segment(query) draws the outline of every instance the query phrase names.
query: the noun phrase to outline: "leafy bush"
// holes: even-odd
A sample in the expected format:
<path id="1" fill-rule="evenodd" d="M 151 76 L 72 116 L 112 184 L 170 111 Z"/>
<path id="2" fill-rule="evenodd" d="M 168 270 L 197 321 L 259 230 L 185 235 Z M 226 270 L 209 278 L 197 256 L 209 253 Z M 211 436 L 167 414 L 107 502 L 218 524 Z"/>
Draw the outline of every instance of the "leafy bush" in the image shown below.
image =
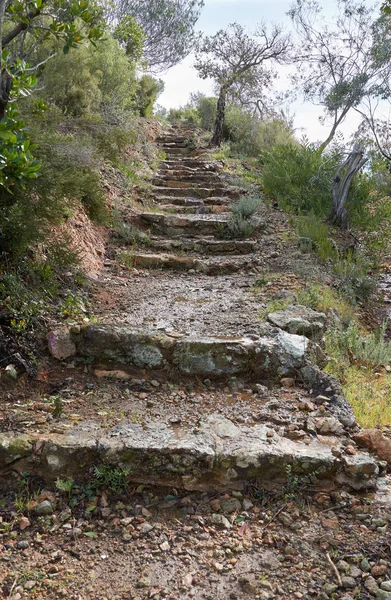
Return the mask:
<path id="1" fill-rule="evenodd" d="M 277 144 L 286 144 L 293 143 L 293 135 L 289 124 L 285 122 L 283 118 L 276 118 L 272 117 L 265 119 L 261 119 L 252 112 L 250 112 L 237 105 L 232 104 L 227 107 L 224 129 L 224 139 L 230 141 L 232 153 L 247 157 L 249 156 L 258 157 L 263 152 L 271 149 Z"/>
<path id="2" fill-rule="evenodd" d="M 167 116 L 168 121 L 172 123 L 183 123 L 187 124 L 200 125 L 200 120 L 199 115 L 196 108 L 190 106 L 186 106 L 178 109 L 170 109 Z"/>
<path id="3" fill-rule="evenodd" d="M 316 149 L 312 145 L 298 144 L 276 145 L 272 150 L 263 153 L 262 157 L 264 164 L 263 176 L 265 192 L 277 200 L 282 207 L 297 214 L 313 213 L 317 216 L 325 217 L 330 214 L 332 200 L 331 191 L 332 181 L 339 163 L 339 154 L 333 154 L 326 158 Z"/>
<path id="4" fill-rule="evenodd" d="M 217 109 L 217 98 L 211 97 L 201 97 L 198 102 L 198 106 L 196 107 L 200 122 L 200 126 L 207 131 L 212 131 L 216 119 Z"/>

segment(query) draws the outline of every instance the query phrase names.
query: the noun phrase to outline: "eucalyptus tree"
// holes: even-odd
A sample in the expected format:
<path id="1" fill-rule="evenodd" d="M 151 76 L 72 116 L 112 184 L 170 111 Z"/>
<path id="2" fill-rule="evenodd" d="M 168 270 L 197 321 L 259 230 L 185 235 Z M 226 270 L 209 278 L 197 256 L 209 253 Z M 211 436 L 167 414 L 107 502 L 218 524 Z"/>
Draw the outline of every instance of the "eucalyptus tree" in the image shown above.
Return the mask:
<path id="1" fill-rule="evenodd" d="M 164 71 L 174 66 L 184 58 L 193 50 L 197 37 L 195 27 L 200 15 L 205 0 L 115 0 L 114 7 L 111 11 L 111 18 L 121 27 L 130 17 L 135 19 L 144 30 L 144 55 L 147 61 L 149 70 L 156 73 Z"/>
<path id="2" fill-rule="evenodd" d="M 359 111 L 361 115 L 368 99 L 390 96 L 391 60 L 391 30 L 386 15 L 379 16 L 377 8 L 361 0 L 337 0 L 337 13 L 329 23 L 321 5 L 313 0 L 296 0 L 289 12 L 299 38 L 294 58 L 297 66 L 294 82 L 301 90 L 305 99 L 324 108 L 323 122 L 331 121 L 331 128 L 327 137 L 320 147 L 321 152 L 331 143 L 339 127 L 353 110 Z"/>
<path id="3" fill-rule="evenodd" d="M 269 29 L 264 23 L 260 24 L 253 35 L 249 35 L 240 24 L 234 23 L 225 30 L 221 30 L 211 36 L 204 37 L 197 45 L 195 67 L 202 79 L 210 78 L 214 80 L 218 89 L 217 113 L 212 141 L 212 145 L 221 146 L 227 96 L 230 90 L 239 85 L 245 86 L 248 82 L 256 80 L 260 86 L 268 87 L 272 74 L 272 66 L 276 63 L 281 63 L 287 60 L 291 46 L 290 37 L 284 33 L 280 26 L 274 26 Z"/>

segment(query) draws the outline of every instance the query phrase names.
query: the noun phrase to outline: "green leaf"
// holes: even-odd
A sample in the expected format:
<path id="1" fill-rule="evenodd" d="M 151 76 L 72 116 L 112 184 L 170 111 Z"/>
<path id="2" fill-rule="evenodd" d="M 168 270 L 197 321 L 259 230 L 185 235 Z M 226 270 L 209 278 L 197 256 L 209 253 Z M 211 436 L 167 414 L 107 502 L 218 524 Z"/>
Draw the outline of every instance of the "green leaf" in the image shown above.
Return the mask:
<path id="1" fill-rule="evenodd" d="M 84 535 L 88 537 L 95 538 L 93 537 L 98 537 L 98 534 L 96 532 L 92 531 L 87 531 L 89 532 L 84 532 Z"/>

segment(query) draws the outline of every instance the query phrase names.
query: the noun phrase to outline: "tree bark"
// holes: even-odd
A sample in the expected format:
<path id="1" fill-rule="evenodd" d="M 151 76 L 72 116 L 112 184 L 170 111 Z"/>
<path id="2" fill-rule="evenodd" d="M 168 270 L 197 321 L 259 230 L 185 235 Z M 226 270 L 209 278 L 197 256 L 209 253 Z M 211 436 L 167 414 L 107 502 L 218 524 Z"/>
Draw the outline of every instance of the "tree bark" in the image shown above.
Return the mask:
<path id="1" fill-rule="evenodd" d="M 220 147 L 222 142 L 223 134 L 223 129 L 225 116 L 226 98 L 226 89 L 224 85 L 220 91 L 217 107 L 217 114 L 214 129 L 214 134 L 212 138 L 211 145 L 216 147 Z"/>
<path id="2" fill-rule="evenodd" d="M 351 185 L 354 178 L 369 158 L 364 158 L 364 151 L 362 147 L 355 145 L 345 162 L 341 164 L 334 178 L 332 186 L 332 195 L 333 199 L 332 206 L 332 221 L 339 226 L 345 229 L 348 227 L 348 218 L 346 206 L 346 202 Z"/>
<path id="3" fill-rule="evenodd" d="M 5 115 L 7 106 L 9 102 L 10 95 L 12 83 L 12 78 L 9 73 L 3 72 L 0 79 L 0 121 Z"/>

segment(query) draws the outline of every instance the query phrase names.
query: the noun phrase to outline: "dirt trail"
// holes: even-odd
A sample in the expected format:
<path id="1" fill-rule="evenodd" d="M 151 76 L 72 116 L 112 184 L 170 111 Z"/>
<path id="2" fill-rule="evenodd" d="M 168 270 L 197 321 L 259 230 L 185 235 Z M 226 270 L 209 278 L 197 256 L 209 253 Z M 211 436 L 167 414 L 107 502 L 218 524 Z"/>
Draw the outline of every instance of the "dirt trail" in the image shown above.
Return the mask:
<path id="1" fill-rule="evenodd" d="M 319 334 L 327 324 L 325 315 L 306 311 L 308 338 L 280 324 L 282 314 L 277 314 L 273 323 L 258 315 L 269 299 L 293 299 L 310 267 L 312 276 L 327 281 L 327 275 L 300 253 L 289 236 L 290 228 L 284 213 L 262 205 L 254 221 L 254 232 L 245 239 L 233 239 L 227 235 L 231 204 L 245 192 L 230 184 L 220 164 L 190 145 L 192 130 L 181 126 L 162 133 L 158 141 L 166 156 L 151 186 L 152 207 L 132 217 L 132 223 L 148 232 L 148 245 L 133 246 L 127 259 L 107 259 L 94 288 L 94 311 L 100 322 L 50 332 L 49 349 L 61 361 L 42 372 L 33 386 L 11 388 L 2 405 L 9 419 L 0 421 L 0 468 L 24 486 L 18 497 L 4 488 L 0 510 L 1 568 L 0 583 L 4 598 L 92 600 L 201 599 L 217 600 L 255 598 L 263 600 L 391 598 L 389 547 L 389 489 L 385 464 L 358 447 L 353 439 L 358 427 L 338 383 L 309 362 Z M 126 493 L 112 490 L 108 482 L 95 489 L 84 479 L 103 464 L 108 474 L 127 475 Z M 57 479 L 82 481 L 66 494 L 44 490 Z M 60 414 L 53 419 L 53 406 L 60 407 Z M 22 484 L 27 472 L 33 484 Z M 265 273 L 276 275 L 265 283 Z"/>

